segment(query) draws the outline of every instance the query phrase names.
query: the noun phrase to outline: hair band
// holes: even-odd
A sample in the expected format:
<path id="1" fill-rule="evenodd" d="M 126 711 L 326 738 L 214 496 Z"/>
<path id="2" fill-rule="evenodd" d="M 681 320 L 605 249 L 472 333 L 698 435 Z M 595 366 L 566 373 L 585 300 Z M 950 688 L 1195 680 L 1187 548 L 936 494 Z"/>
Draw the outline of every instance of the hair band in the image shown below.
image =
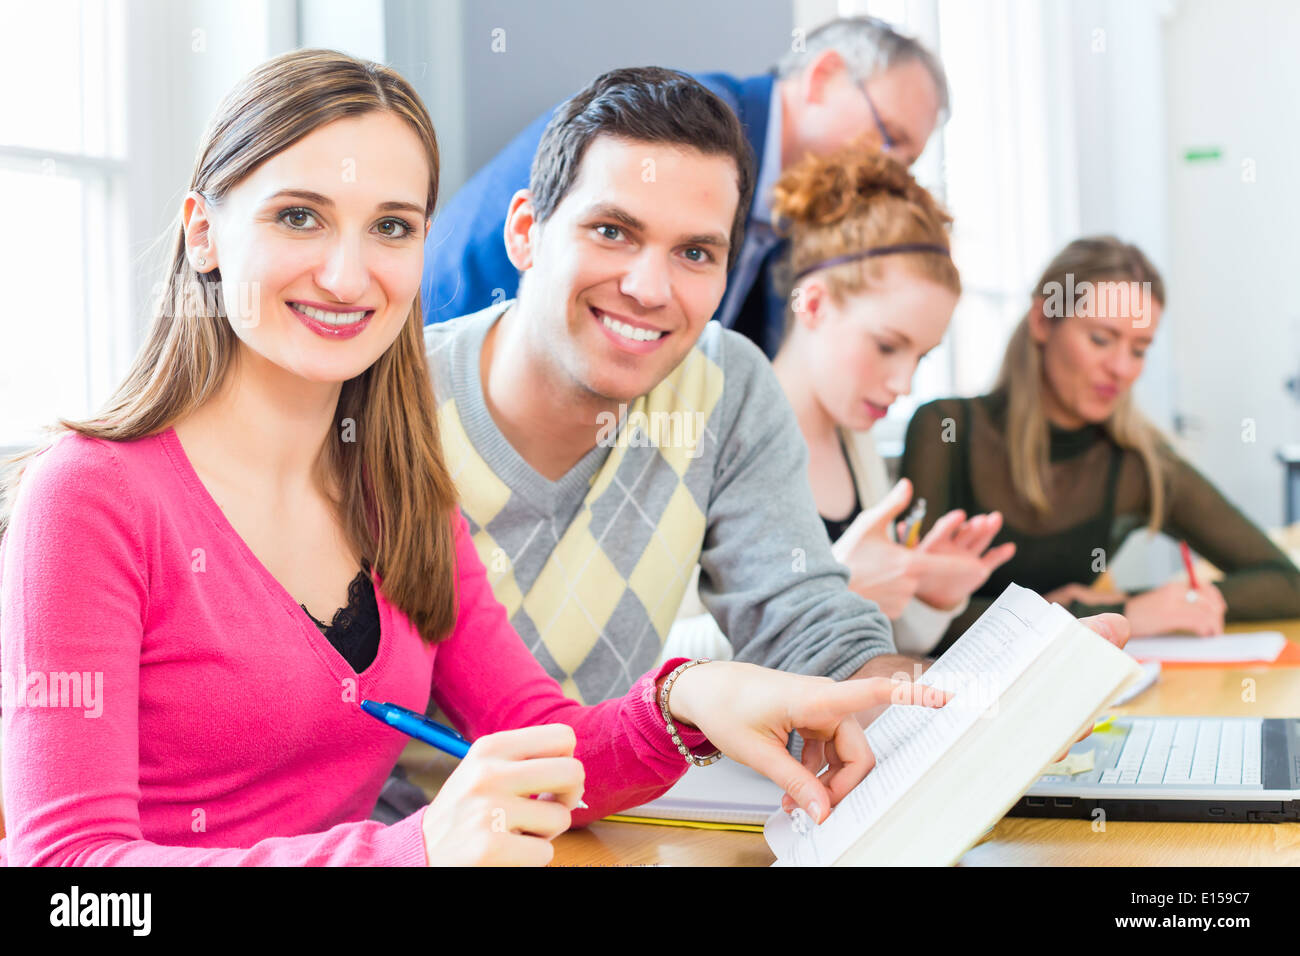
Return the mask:
<path id="1" fill-rule="evenodd" d="M 814 264 L 803 269 L 793 277 L 796 281 L 815 271 L 863 259 L 892 254 L 925 252 L 939 254 L 950 258 L 949 248 L 937 244 L 915 243 L 906 243 L 880 247 L 834 257 Z"/>

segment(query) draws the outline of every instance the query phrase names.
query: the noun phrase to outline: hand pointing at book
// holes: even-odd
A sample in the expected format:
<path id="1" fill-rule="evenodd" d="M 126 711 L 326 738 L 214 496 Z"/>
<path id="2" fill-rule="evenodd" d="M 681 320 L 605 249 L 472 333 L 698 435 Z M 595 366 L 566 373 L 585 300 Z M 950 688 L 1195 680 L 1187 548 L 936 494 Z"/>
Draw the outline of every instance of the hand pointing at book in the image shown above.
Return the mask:
<path id="1" fill-rule="evenodd" d="M 821 822 L 838 802 L 865 777 L 876 762 L 854 713 L 865 708 L 890 703 L 940 707 L 952 696 L 935 688 L 898 679 L 870 678 L 836 682 L 828 678 L 795 675 L 738 662 L 711 662 L 682 671 L 671 690 L 668 703 L 674 719 L 699 728 L 723 754 L 769 777 L 786 791 L 788 805 L 802 807 L 815 822 Z M 796 732 L 805 740 L 801 763 L 786 751 L 789 734 Z M 830 769 L 819 778 L 817 774 L 825 766 Z"/>

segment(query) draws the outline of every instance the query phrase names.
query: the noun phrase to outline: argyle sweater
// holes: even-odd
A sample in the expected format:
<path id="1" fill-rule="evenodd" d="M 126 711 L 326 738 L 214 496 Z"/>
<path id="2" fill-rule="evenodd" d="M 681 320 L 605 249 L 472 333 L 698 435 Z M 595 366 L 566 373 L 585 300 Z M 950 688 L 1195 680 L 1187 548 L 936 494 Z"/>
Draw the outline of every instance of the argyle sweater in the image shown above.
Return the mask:
<path id="1" fill-rule="evenodd" d="M 479 369 L 485 333 L 513 300 L 425 329 L 425 342 L 438 402 L 443 451 L 493 591 L 527 646 L 570 697 L 589 704 L 622 694 L 655 662 L 698 562 L 701 598 L 735 649 L 736 659 L 798 673 L 844 679 L 875 655 L 894 651 L 889 622 L 877 606 L 847 589 L 847 571 L 835 561 L 807 479 L 806 448 L 794 416 L 763 353 L 745 338 L 711 321 L 688 356 L 665 380 L 602 426 L 595 447 L 558 481 L 551 482 L 527 465 L 496 426 L 485 403 Z"/>

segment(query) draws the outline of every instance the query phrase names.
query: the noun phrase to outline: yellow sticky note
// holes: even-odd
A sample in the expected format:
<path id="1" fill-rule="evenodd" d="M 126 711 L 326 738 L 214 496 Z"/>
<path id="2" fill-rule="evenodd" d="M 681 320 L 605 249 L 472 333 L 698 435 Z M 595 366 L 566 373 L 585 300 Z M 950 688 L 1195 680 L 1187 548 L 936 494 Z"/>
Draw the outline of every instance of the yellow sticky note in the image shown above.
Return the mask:
<path id="1" fill-rule="evenodd" d="M 1094 769 L 1094 750 L 1089 750 L 1080 754 L 1070 753 L 1062 760 L 1049 765 L 1042 771 L 1044 775 L 1060 775 L 1071 776 Z"/>

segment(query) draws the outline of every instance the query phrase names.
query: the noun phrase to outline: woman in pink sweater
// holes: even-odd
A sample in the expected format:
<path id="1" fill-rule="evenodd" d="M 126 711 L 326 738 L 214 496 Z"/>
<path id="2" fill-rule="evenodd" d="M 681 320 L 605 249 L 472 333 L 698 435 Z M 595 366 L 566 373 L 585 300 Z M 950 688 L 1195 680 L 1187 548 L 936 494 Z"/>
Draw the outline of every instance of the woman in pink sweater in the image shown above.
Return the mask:
<path id="1" fill-rule="evenodd" d="M 418 302 L 424 242 L 437 194 L 438 150 L 427 113 L 408 83 L 383 67 L 325 51 L 297 51 L 256 68 L 222 103 L 201 144 L 151 332 L 126 381 L 94 420 L 62 423 L 68 433 L 18 461 L 0 517 L 0 674 L 3 678 L 3 796 L 9 831 L 0 856 L 13 864 L 339 864 L 546 863 L 553 837 L 568 828 L 656 797 L 689 766 L 663 719 L 657 689 L 682 658 L 644 675 L 627 696 L 586 708 L 564 697 L 510 627 L 488 584 L 442 463 Z M 717 748 L 769 775 L 818 821 L 866 773 L 873 761 L 852 713 L 889 699 L 911 701 L 911 684 L 874 679 L 837 684 L 730 662 L 684 669 L 667 698 L 684 749 L 704 755 Z M 366 819 L 407 738 L 359 710 L 367 697 L 423 711 L 431 697 L 475 744 L 431 804 L 389 828 Z M 807 739 L 802 766 L 784 748 L 796 729 Z"/>

